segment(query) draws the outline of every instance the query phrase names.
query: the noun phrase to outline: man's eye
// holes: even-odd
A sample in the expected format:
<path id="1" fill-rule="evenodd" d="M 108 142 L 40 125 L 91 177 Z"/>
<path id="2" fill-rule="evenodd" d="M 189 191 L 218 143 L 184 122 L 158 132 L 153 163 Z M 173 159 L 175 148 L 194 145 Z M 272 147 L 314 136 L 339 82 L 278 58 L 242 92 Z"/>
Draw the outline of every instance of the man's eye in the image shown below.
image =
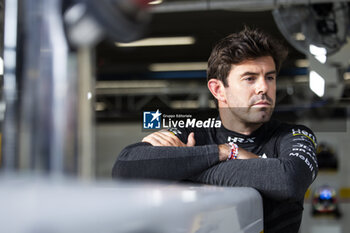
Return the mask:
<path id="1" fill-rule="evenodd" d="M 248 77 L 244 79 L 247 81 L 254 81 L 256 79 L 253 77 Z"/>
<path id="2" fill-rule="evenodd" d="M 268 75 L 267 80 L 274 80 L 276 78 L 273 76 L 269 76 Z"/>

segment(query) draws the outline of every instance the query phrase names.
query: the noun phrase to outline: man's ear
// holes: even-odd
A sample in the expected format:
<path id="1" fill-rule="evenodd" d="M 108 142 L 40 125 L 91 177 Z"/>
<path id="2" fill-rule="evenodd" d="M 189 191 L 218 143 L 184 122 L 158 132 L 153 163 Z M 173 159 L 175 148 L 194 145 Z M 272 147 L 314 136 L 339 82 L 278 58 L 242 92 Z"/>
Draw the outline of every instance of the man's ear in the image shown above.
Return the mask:
<path id="1" fill-rule="evenodd" d="M 219 102 L 226 102 L 225 88 L 222 82 L 223 81 L 221 81 L 217 79 L 210 79 L 207 84 L 208 86 L 208 88 L 212 94 L 218 101 Z"/>

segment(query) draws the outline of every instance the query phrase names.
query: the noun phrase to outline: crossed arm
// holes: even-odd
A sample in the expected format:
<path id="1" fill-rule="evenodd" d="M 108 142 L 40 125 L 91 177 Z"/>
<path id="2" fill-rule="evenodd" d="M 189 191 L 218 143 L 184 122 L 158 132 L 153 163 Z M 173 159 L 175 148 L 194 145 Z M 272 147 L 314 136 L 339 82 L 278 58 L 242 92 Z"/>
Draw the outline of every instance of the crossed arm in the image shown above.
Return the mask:
<path id="1" fill-rule="evenodd" d="M 192 131 L 189 135 L 187 140 L 187 144 L 183 143 L 180 139 L 171 132 L 166 130 L 163 130 L 156 132 L 149 135 L 144 138 L 143 138 L 142 142 L 146 142 L 149 143 L 154 146 L 164 146 L 187 147 L 191 147 L 195 146 L 196 141 L 195 143 L 194 133 Z M 230 152 L 230 147 L 226 144 L 222 144 L 218 145 L 218 153 L 219 161 L 226 161 Z M 239 159 L 248 159 L 259 158 L 258 156 L 241 148 L 239 148 L 238 160 Z"/>
<path id="2" fill-rule="evenodd" d="M 194 134 L 189 134 L 188 139 L 186 144 L 170 132 L 166 132 L 160 131 L 152 134 L 144 138 L 142 142 L 131 145 L 125 148 L 120 154 L 113 168 L 113 178 L 120 178 L 153 179 L 161 179 L 178 181 L 185 180 L 189 180 L 194 182 L 224 186 L 240 186 L 253 187 L 262 193 L 265 197 L 272 198 L 276 200 L 299 200 L 304 197 L 305 192 L 314 178 L 314 173 L 310 172 L 310 168 L 306 166 L 306 160 L 314 165 L 315 172 L 317 172 L 317 164 L 313 163 L 311 157 L 306 153 L 299 151 L 300 157 L 292 156 L 294 149 L 301 149 L 306 146 L 311 149 L 310 142 L 301 141 L 297 143 L 296 139 L 289 136 L 283 139 L 289 143 L 283 147 L 280 158 L 252 159 L 250 158 L 257 158 L 257 156 L 241 148 L 239 150 L 239 155 L 237 160 L 226 161 L 229 153 L 229 147 L 224 144 L 218 145 L 214 145 L 195 146 Z M 300 159 L 301 157 L 309 159 L 304 160 Z"/>

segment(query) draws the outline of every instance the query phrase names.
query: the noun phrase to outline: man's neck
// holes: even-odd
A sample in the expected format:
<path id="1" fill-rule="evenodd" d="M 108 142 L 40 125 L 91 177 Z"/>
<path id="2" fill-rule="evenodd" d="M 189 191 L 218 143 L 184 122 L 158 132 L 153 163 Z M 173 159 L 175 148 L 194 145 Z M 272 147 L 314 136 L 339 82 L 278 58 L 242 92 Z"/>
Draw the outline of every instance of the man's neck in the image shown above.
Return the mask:
<path id="1" fill-rule="evenodd" d="M 245 135 L 249 135 L 259 128 L 264 124 L 262 123 L 249 123 L 245 122 L 241 119 L 239 119 L 236 117 L 232 116 L 232 114 L 222 113 L 224 112 L 220 111 L 220 117 L 223 125 L 226 129 Z"/>

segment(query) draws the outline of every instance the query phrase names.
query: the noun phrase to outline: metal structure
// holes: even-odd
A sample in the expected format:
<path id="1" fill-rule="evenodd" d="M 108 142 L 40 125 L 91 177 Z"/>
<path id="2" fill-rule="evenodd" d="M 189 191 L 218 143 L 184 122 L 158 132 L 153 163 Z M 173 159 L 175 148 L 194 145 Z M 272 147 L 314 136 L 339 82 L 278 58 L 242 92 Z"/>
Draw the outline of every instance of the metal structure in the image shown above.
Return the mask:
<path id="1" fill-rule="evenodd" d="M 148 15 L 144 8 L 144 3 L 136 3 L 128 1 L 101 1 L 97 2 L 84 0 L 71 2 L 62 0 L 51 1 L 39 0 L 7 0 L 5 5 L 4 56 L 5 63 L 4 86 L 4 97 L 6 108 L 3 133 L 2 158 L 2 167 L 4 171 L 9 172 L 23 171 L 45 173 L 60 177 L 67 174 L 81 177 L 94 178 L 94 158 L 95 154 L 94 129 L 94 89 L 93 48 L 98 41 L 106 35 L 114 39 L 122 41 L 129 41 L 137 38 L 146 24 L 144 20 Z M 111 21 L 115 18 L 119 19 L 117 25 Z"/>
<path id="2" fill-rule="evenodd" d="M 4 232 L 28 233 L 37 232 L 71 233 L 80 232 L 93 233 L 97 232 L 114 233 L 141 233 L 206 232 L 214 231 L 218 233 L 236 232 L 241 233 L 263 233 L 263 213 L 261 196 L 257 191 L 251 188 L 231 188 L 207 186 L 191 186 L 150 183 L 127 184 L 122 182 L 113 183 L 85 184 L 69 181 L 57 183 L 46 179 L 13 178 L 10 179 L 0 179 L 1 186 L 0 191 L 2 197 L 0 203 L 4 207 L 0 212 L 0 222 Z"/>

